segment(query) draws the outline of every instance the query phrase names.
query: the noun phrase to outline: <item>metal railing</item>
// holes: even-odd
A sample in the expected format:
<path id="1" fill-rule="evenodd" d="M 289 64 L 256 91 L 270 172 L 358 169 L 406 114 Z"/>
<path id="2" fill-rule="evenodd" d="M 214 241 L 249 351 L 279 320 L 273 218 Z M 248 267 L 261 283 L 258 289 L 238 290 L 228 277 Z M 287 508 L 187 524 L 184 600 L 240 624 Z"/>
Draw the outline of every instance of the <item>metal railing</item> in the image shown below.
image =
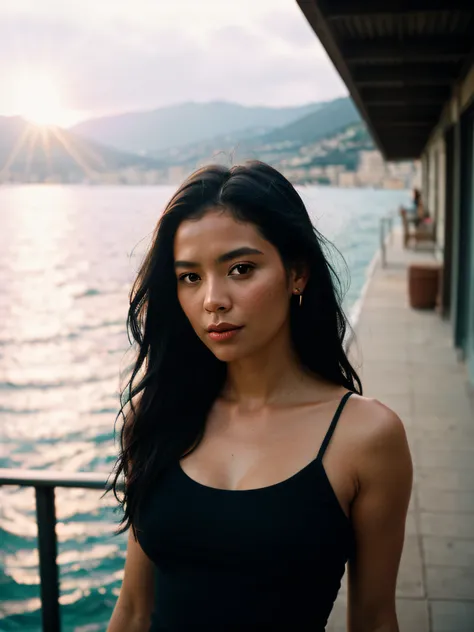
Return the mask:
<path id="1" fill-rule="evenodd" d="M 393 220 L 397 217 L 396 212 L 392 212 L 380 218 L 380 250 L 381 264 L 382 268 L 385 268 L 387 264 L 386 252 L 388 240 L 391 244 L 393 241 Z"/>
<path id="2" fill-rule="evenodd" d="M 60 632 L 59 577 L 57 561 L 57 545 L 55 499 L 55 487 L 61 487 L 95 489 L 105 491 L 107 479 L 105 473 L 69 473 L 51 471 L 35 470 L 5 469 L 0 468 L 0 485 L 9 485 L 31 487 L 35 489 L 37 522 L 38 528 L 38 541 L 42 627 L 44 632 Z"/>

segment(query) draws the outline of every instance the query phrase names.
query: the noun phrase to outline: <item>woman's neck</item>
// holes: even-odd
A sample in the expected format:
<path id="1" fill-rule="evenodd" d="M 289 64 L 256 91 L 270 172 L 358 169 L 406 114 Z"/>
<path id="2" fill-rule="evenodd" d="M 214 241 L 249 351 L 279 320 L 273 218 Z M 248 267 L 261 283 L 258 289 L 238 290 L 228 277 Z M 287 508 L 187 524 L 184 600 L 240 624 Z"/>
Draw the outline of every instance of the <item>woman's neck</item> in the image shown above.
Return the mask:
<path id="1" fill-rule="evenodd" d="M 298 393 L 308 388 L 308 382 L 312 382 L 314 389 L 314 378 L 309 376 L 301 366 L 289 339 L 282 338 L 273 341 L 268 347 L 259 350 L 256 354 L 228 364 L 227 380 L 223 395 L 223 399 L 236 405 L 243 412 L 256 412 L 270 405 L 281 405 L 299 402 Z"/>

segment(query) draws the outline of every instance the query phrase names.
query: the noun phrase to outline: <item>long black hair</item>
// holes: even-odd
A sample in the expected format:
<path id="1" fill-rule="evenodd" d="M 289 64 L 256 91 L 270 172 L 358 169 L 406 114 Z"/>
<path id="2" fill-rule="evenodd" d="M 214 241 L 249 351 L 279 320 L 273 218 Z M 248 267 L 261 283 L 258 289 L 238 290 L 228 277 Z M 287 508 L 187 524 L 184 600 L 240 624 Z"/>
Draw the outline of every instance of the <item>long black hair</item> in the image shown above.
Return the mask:
<path id="1" fill-rule="evenodd" d="M 328 256 L 330 243 L 313 227 L 302 199 L 288 180 L 276 170 L 263 163 L 255 161 L 230 168 L 215 165 L 202 168 L 188 178 L 170 200 L 156 227 L 151 244 L 131 291 L 127 325 L 130 342 L 138 348 L 131 376 L 121 394 L 121 408 L 116 418 L 123 417 L 120 439 L 121 450 L 114 469 L 111 487 L 124 512 L 119 533 L 136 525 L 141 504 L 151 486 L 166 467 L 197 447 L 203 436 L 206 419 L 211 407 L 223 388 L 226 377 L 226 364 L 218 360 L 196 335 L 178 302 L 173 250 L 176 231 L 183 220 L 200 217 L 210 208 L 226 208 L 236 219 L 254 224 L 264 238 L 276 247 L 286 268 L 303 264 L 310 270 L 302 307 L 293 298 L 290 308 L 292 342 L 302 366 L 316 375 L 355 392 L 362 393 L 361 381 L 346 355 L 344 343 L 348 324 L 342 308 L 343 295 L 337 273 Z M 123 475 L 124 494 L 119 498 L 119 478 Z"/>

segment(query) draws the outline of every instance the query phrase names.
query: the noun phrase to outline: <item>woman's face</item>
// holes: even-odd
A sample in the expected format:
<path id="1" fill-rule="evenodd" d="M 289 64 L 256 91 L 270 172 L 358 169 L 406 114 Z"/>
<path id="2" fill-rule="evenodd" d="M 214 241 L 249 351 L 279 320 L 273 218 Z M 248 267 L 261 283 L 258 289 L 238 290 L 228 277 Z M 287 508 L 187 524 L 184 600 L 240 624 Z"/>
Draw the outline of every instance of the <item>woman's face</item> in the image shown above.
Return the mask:
<path id="1" fill-rule="evenodd" d="M 229 212 L 219 209 L 209 211 L 200 219 L 185 220 L 179 225 L 174 242 L 174 256 L 179 302 L 197 335 L 219 360 L 230 362 L 252 355 L 268 345 L 279 335 L 289 335 L 289 311 L 290 299 L 298 281 L 295 274 L 287 274 L 277 249 L 262 237 L 253 224 L 236 221 Z M 211 331 L 215 326 L 219 331 Z"/>

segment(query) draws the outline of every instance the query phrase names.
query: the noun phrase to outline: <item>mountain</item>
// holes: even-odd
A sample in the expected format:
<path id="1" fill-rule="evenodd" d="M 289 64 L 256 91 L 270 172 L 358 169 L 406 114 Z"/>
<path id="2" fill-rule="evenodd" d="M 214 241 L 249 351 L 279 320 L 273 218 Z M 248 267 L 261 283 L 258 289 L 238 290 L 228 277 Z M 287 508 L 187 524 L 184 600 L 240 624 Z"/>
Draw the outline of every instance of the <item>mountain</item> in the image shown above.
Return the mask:
<path id="1" fill-rule="evenodd" d="M 291 141 L 303 143 L 314 142 L 338 130 L 351 124 L 361 122 L 361 117 L 351 98 L 347 97 L 338 99 L 325 103 L 317 110 L 306 115 L 291 123 L 274 130 L 264 135 L 258 139 L 260 144 L 281 142 L 286 141 Z"/>
<path id="2" fill-rule="evenodd" d="M 233 164 L 253 158 L 262 160 L 293 174 L 292 179 L 300 178 L 301 169 L 318 169 L 327 165 L 339 165 L 352 172 L 357 169 L 360 151 L 373 148 L 372 142 L 350 97 L 316 105 L 285 109 L 285 116 L 298 110 L 304 112 L 300 118 L 270 130 L 268 117 L 264 125 L 256 125 L 257 119 L 253 119 L 254 126 L 234 130 L 235 125 L 248 123 L 249 108 L 232 104 L 208 104 L 204 106 L 192 105 L 193 116 L 184 116 L 182 125 L 178 119 L 186 111 L 189 115 L 188 104 L 177 108 L 174 114 L 176 122 L 169 134 L 176 136 L 188 125 L 189 135 L 204 133 L 204 128 L 196 124 L 198 112 L 209 114 L 222 106 L 228 115 L 232 110 L 243 115 L 234 119 L 230 129 L 224 128 L 221 132 L 188 144 L 150 151 L 145 155 L 117 150 L 87 139 L 76 131 L 36 127 L 17 117 L 0 117 L 0 181 L 47 182 L 76 182 L 144 184 L 178 183 L 198 166 L 211 162 Z M 253 108 L 273 113 L 273 123 L 282 113 L 276 108 Z M 220 119 L 211 129 L 217 130 L 223 123 Z M 117 116 L 109 120 L 117 125 Z"/>
<path id="3" fill-rule="evenodd" d="M 0 117 L 0 181 L 52 181 L 80 182 L 85 179 L 96 180 L 99 174 L 118 173 L 127 169 L 147 170 L 160 169 L 162 165 L 157 160 L 147 157 L 142 157 L 132 153 L 121 152 L 86 140 L 80 136 L 69 131 L 53 126 L 36 126 L 19 117 Z"/>
<path id="4" fill-rule="evenodd" d="M 141 153 L 150 153 L 169 148 L 186 145 L 221 135 L 249 130 L 264 132 L 293 122 L 321 108 L 322 104 L 314 103 L 303 106 L 278 108 L 268 107 L 250 107 L 232 103 L 215 101 L 208 103 L 188 103 L 142 112 L 135 112 L 93 119 L 78 124 L 70 130 L 91 140 L 123 150 Z"/>
<path id="5" fill-rule="evenodd" d="M 253 158 L 264 160 L 271 162 L 287 156 L 297 155 L 300 148 L 316 143 L 320 140 L 337 136 L 339 132 L 353 125 L 362 125 L 361 118 L 350 98 L 343 98 L 320 104 L 320 108 L 287 125 L 282 126 L 264 134 L 249 130 L 229 133 L 179 147 L 175 147 L 153 153 L 156 157 L 168 164 L 183 165 L 191 169 L 203 162 L 223 161 L 225 163 L 242 161 Z M 366 140 L 371 143 L 369 135 Z"/>

